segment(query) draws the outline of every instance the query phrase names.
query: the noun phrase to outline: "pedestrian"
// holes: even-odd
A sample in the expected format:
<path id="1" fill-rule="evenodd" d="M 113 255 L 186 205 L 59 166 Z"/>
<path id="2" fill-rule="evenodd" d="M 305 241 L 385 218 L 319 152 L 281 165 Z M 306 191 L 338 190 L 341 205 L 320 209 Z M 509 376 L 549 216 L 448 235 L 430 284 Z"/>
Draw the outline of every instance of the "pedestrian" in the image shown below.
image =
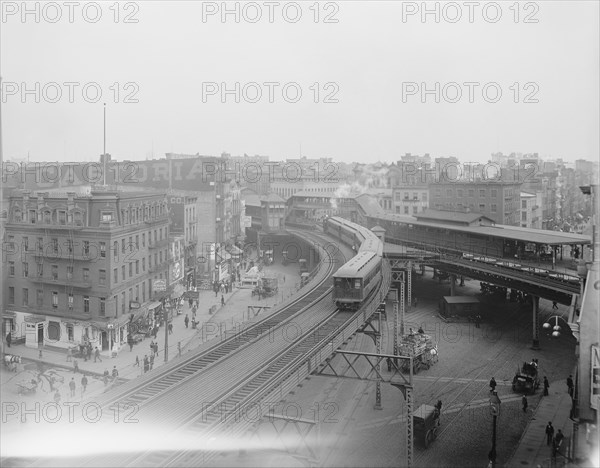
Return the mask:
<path id="1" fill-rule="evenodd" d="M 154 359 L 154 354 L 151 354 L 150 357 L 150 365 L 149 367 L 151 371 L 153 368 L 154 361 L 155 357 Z"/>
<path id="2" fill-rule="evenodd" d="M 11 332 L 9 331 L 6 336 L 7 347 L 9 347 L 10 349 L 12 340 Z"/>
<path id="3" fill-rule="evenodd" d="M 555 301 L 553 301 L 552 305 L 552 309 L 558 309 L 557 302 Z"/>
<path id="4" fill-rule="evenodd" d="M 168 333 L 171 334 L 172 334 L 173 328 L 173 327 L 172 323 L 169 323 L 168 326 Z"/>
<path id="5" fill-rule="evenodd" d="M 79 370 L 78 363 L 78 362 L 75 358 L 73 361 L 73 373 L 77 373 L 80 372 Z"/>
<path id="6" fill-rule="evenodd" d="M 492 377 L 489 383 L 490 388 L 490 392 L 494 392 L 497 385 L 496 381 L 495 381 L 494 377 Z"/>
<path id="7" fill-rule="evenodd" d="M 39 350 L 38 356 L 40 360 L 43 359 L 43 353 L 41 347 Z"/>
<path id="8" fill-rule="evenodd" d="M 113 366 L 112 374 L 112 378 L 115 379 L 117 378 L 119 374 L 118 375 L 118 371 L 116 367 L 116 366 L 117 365 Z"/>
<path id="9" fill-rule="evenodd" d="M 138 357 L 136 354 L 136 360 L 134 366 L 135 366 L 139 367 L 140 365 L 139 355 Z"/>
<path id="10" fill-rule="evenodd" d="M 543 395 L 546 396 L 550 395 L 549 394 L 548 390 L 550 386 L 548 380 L 546 376 L 544 376 L 544 382 L 543 380 L 544 390 Z"/>
<path id="11" fill-rule="evenodd" d="M 564 436 L 562 433 L 561 429 L 558 429 L 558 431 L 553 440 L 553 444 L 552 457 L 556 459 L 556 454 L 559 453 L 559 450 L 562 444 L 563 438 L 564 440 Z"/>
<path id="12" fill-rule="evenodd" d="M 149 346 L 150 346 L 151 354 L 155 353 L 154 352 L 154 341 L 152 340 Z"/>
<path id="13" fill-rule="evenodd" d="M 81 381 L 82 389 L 82 397 L 84 393 L 85 393 L 88 382 L 88 380 L 85 374 L 82 377 Z"/>
<path id="14" fill-rule="evenodd" d="M 545 431 L 546 435 L 547 445 L 550 445 L 552 442 L 554 434 L 554 428 L 551 421 L 549 421 L 547 426 L 546 427 Z"/>
<path id="15" fill-rule="evenodd" d="M 568 392 L 571 397 L 573 396 L 574 383 L 572 377 L 572 375 L 569 375 L 568 379 L 567 377 L 567 382 Z"/>
<path id="16" fill-rule="evenodd" d="M 101 362 L 102 362 L 101 358 L 100 357 L 100 352 L 98 348 L 98 347 L 95 348 L 94 357 L 94 362 L 97 362 L 97 360 Z"/>
<path id="17" fill-rule="evenodd" d="M 75 396 L 75 393 L 76 385 L 73 377 L 69 383 L 69 386 L 71 394 L 70 396 L 73 397 Z"/>
<path id="18" fill-rule="evenodd" d="M 284 274 L 283 276 L 283 283 L 287 282 L 286 281 L 286 278 Z"/>
<path id="19" fill-rule="evenodd" d="M 418 304 L 418 300 L 416 296 L 414 298 L 414 307 L 417 307 Z"/>
<path id="20" fill-rule="evenodd" d="M 189 320 L 189 318 L 187 314 L 186 313 L 184 320 L 185 327 L 188 328 Z"/>
<path id="21" fill-rule="evenodd" d="M 144 366 L 144 373 L 148 372 L 149 368 L 149 360 L 147 355 L 145 355 L 143 360 Z"/>
<path id="22" fill-rule="evenodd" d="M 87 350 L 87 359 L 91 361 L 92 349 L 91 345 L 88 345 Z M 99 352 L 98 355 L 99 357 Z M 95 360 L 94 362 L 96 362 Z"/>
<path id="23" fill-rule="evenodd" d="M 424 331 L 421 325 L 418 330 L 419 335 L 420 334 L 424 334 Z"/>
<path id="24" fill-rule="evenodd" d="M 221 301 L 221 305 L 224 306 L 225 304 L 225 300 L 223 295 L 222 294 Z"/>
<path id="25" fill-rule="evenodd" d="M 67 362 L 72 362 L 72 350 L 70 346 L 67 350 L 67 354 L 66 359 Z"/>
<path id="26" fill-rule="evenodd" d="M 522 400 L 522 402 L 523 412 L 527 412 L 528 403 L 527 399 L 525 395 L 523 395 Z"/>

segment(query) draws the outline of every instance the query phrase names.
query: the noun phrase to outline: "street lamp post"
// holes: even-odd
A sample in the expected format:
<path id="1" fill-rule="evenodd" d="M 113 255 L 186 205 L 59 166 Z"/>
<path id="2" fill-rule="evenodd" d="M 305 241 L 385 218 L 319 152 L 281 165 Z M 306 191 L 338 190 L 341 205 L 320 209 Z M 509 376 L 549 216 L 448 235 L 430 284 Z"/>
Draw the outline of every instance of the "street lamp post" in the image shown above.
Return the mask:
<path id="1" fill-rule="evenodd" d="M 543 328 L 547 330 L 551 328 L 552 326 L 553 329 L 552 336 L 552 337 L 556 338 L 560 337 L 560 332 L 561 328 L 558 324 L 558 322 L 559 316 L 548 317 L 548 321 L 543 324 Z M 553 328 L 550 321 L 553 317 L 555 320 L 555 324 Z"/>
<path id="2" fill-rule="evenodd" d="M 492 468 L 495 468 L 496 464 L 496 438 L 497 418 L 499 415 L 501 402 L 498 396 L 496 391 L 493 391 L 489 401 L 490 405 L 490 412 L 493 417 L 492 445 L 492 447 L 488 455 Z"/>

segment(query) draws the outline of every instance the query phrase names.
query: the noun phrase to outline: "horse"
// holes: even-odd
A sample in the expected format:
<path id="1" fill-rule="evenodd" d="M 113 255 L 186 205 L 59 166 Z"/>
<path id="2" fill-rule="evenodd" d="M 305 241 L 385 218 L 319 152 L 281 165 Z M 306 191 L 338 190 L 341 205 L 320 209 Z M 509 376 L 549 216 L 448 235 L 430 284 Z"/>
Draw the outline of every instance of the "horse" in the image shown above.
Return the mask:
<path id="1" fill-rule="evenodd" d="M 17 364 L 21 364 L 21 357 L 16 355 L 6 354 L 5 354 L 3 358 L 4 364 L 9 370 L 13 372 L 17 372 Z"/>

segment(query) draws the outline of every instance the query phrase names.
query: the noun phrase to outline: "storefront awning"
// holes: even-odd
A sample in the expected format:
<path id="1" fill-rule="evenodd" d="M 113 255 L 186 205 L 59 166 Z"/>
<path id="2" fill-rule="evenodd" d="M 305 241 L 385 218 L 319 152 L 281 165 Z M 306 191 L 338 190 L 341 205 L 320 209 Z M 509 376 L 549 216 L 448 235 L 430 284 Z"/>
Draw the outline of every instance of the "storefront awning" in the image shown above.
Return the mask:
<path id="1" fill-rule="evenodd" d="M 174 289 L 171 295 L 172 298 L 177 298 L 181 297 L 184 293 L 185 292 L 185 288 L 180 284 L 176 284 L 174 287 Z"/>
<path id="2" fill-rule="evenodd" d="M 34 323 L 45 322 L 46 320 L 46 316 L 40 315 L 29 314 L 24 317 L 24 321 L 30 323 Z"/>

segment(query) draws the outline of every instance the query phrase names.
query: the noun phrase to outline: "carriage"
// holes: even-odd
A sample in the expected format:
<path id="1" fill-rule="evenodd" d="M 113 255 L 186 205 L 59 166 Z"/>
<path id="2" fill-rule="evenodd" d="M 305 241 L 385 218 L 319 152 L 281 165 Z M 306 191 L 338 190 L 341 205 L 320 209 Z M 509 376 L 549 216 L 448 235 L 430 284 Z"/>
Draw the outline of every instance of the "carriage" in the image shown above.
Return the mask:
<path id="1" fill-rule="evenodd" d="M 436 439 L 438 430 L 440 426 L 440 411 L 437 407 L 426 405 L 421 405 L 413 414 L 413 423 L 415 438 L 421 442 L 424 446 L 426 448 Z"/>
<path id="2" fill-rule="evenodd" d="M 538 375 L 537 362 L 533 361 L 530 363 L 523 363 L 522 367 L 518 369 L 513 379 L 512 386 L 512 391 L 519 393 L 524 393 L 534 394 L 536 389 L 540 386 L 540 383 Z"/>
<path id="3" fill-rule="evenodd" d="M 415 375 L 421 369 L 429 369 L 438 359 L 438 352 L 437 345 L 434 345 L 431 336 L 421 333 L 413 334 L 402 336 L 399 348 L 400 355 L 412 357 L 412 371 Z M 408 373 L 410 370 L 410 359 L 402 359 L 401 371 Z"/>

